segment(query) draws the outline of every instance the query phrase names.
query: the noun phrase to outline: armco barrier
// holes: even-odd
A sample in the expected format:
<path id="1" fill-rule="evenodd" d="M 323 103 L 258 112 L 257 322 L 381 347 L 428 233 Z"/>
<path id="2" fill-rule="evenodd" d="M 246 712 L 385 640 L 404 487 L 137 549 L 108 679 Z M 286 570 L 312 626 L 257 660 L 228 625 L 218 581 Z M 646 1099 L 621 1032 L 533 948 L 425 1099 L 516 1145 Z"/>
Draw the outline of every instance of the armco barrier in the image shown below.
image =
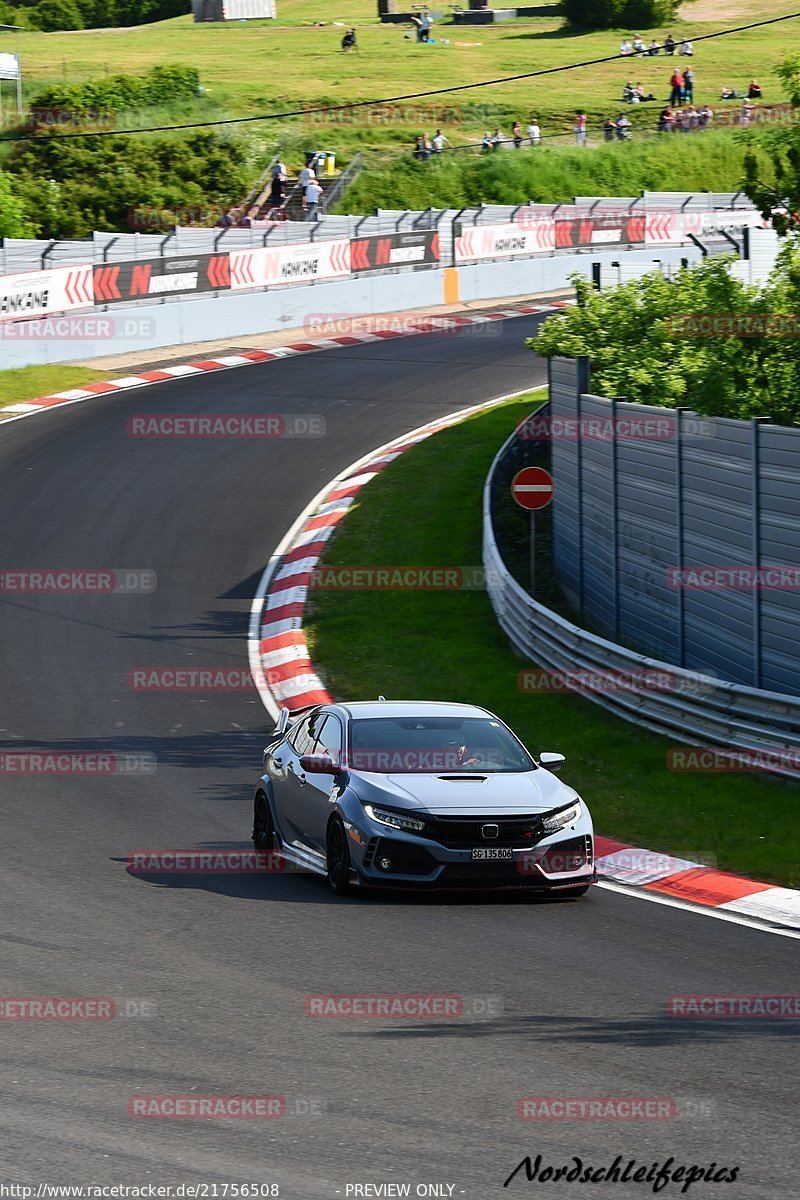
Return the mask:
<path id="1" fill-rule="evenodd" d="M 532 667 L 554 672 L 580 672 L 590 676 L 622 674 L 628 682 L 624 689 L 582 690 L 580 694 L 621 717 L 674 740 L 674 744 L 761 751 L 770 758 L 769 770 L 800 780 L 800 769 L 795 765 L 780 762 L 780 751 L 800 747 L 800 698 L 725 682 L 641 655 L 584 630 L 534 600 L 510 574 L 498 547 L 495 531 L 493 496 L 500 480 L 543 448 L 541 444 L 527 438 L 522 447 L 516 431 L 501 447 L 493 462 L 484 486 L 482 523 L 483 559 L 487 589 L 497 620 L 518 653 Z M 635 681 L 645 672 L 669 672 L 670 690 L 653 690 Z"/>

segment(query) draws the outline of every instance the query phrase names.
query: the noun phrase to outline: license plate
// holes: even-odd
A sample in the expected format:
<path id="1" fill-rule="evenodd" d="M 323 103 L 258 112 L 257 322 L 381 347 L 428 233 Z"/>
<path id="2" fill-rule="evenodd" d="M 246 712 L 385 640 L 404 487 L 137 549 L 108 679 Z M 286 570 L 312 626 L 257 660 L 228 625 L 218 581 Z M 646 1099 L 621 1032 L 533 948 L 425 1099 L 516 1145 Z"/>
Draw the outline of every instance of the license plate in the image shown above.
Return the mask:
<path id="1" fill-rule="evenodd" d="M 473 860 L 509 860 L 513 858 L 513 853 L 512 849 L 495 848 L 491 849 L 479 848 L 474 848 L 471 852 L 471 856 Z"/>

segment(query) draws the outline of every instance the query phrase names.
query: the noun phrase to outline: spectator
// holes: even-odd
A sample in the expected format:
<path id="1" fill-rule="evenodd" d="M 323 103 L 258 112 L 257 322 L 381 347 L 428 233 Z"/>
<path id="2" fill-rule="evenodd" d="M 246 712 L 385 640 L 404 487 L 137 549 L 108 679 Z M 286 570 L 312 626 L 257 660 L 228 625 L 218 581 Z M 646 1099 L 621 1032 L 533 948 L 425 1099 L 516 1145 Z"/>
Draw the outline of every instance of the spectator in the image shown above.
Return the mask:
<path id="1" fill-rule="evenodd" d="M 437 129 L 435 134 L 431 140 L 432 150 L 434 154 L 442 154 L 445 144 L 450 144 L 448 139 L 442 133 L 441 129 Z"/>
<path id="2" fill-rule="evenodd" d="M 634 38 L 632 45 L 632 48 L 635 54 L 642 55 L 647 52 L 647 48 L 639 33 Z"/>
<path id="3" fill-rule="evenodd" d="M 738 93 L 736 89 L 732 89 L 726 86 L 721 89 L 721 99 L 724 100 L 734 99 L 738 97 Z"/>
<path id="4" fill-rule="evenodd" d="M 676 44 L 671 34 L 668 34 L 664 44 L 664 50 L 666 54 L 672 56 L 675 52 L 675 46 Z"/>
<path id="5" fill-rule="evenodd" d="M 693 55 L 693 46 L 692 42 L 688 40 L 684 40 L 680 46 L 680 55 L 691 56 Z"/>
<path id="6" fill-rule="evenodd" d="M 762 88 L 755 79 L 752 79 L 749 85 L 748 92 L 748 98 L 752 100 L 761 99 L 762 97 Z"/>
<path id="7" fill-rule="evenodd" d="M 603 130 L 604 140 L 607 142 L 613 141 L 616 134 L 616 128 L 615 121 L 610 117 L 603 123 Z"/>
<path id="8" fill-rule="evenodd" d="M 354 28 L 350 28 L 346 32 L 342 39 L 341 48 L 342 46 L 342 51 L 347 52 L 357 49 L 357 43 L 356 32 Z"/>
<path id="9" fill-rule="evenodd" d="M 621 56 L 631 56 L 634 52 L 631 42 L 626 38 L 621 42 L 619 52 Z"/>
<path id="10" fill-rule="evenodd" d="M 481 143 L 483 153 L 484 152 L 488 152 L 492 150 L 492 136 L 489 131 L 485 132 L 485 133 Z"/>
<path id="11" fill-rule="evenodd" d="M 541 140 L 541 131 L 536 117 L 532 117 L 527 129 L 527 134 L 531 145 L 539 145 Z"/>
<path id="12" fill-rule="evenodd" d="M 623 90 L 623 100 L 628 103 L 639 103 L 640 98 L 632 82 L 627 80 Z"/>
<path id="13" fill-rule="evenodd" d="M 650 44 L 648 51 L 648 56 L 658 56 L 660 52 L 661 47 L 657 39 L 653 39 Z"/>
<path id="14" fill-rule="evenodd" d="M 272 180 L 279 179 L 285 181 L 287 178 L 287 169 L 285 163 L 279 158 L 273 167 L 271 176 Z"/>
<path id="15" fill-rule="evenodd" d="M 704 128 L 713 123 L 714 113 L 706 103 L 699 109 L 699 120 L 698 124 L 700 128 Z"/>
<path id="16" fill-rule="evenodd" d="M 630 137 L 630 132 L 631 122 L 624 113 L 618 115 L 616 123 L 616 135 L 618 140 L 628 140 Z"/>
<path id="17" fill-rule="evenodd" d="M 275 207 L 280 207 L 283 202 L 285 194 L 285 186 L 284 179 L 279 175 L 273 174 L 271 185 L 269 200 L 270 206 Z"/>
<path id="18" fill-rule="evenodd" d="M 430 37 L 430 33 L 433 21 L 430 13 L 426 10 L 422 15 L 420 19 L 420 42 L 428 42 Z"/>
<path id="19" fill-rule="evenodd" d="M 422 141 L 423 158 L 427 160 L 432 152 L 432 144 L 430 139 L 427 134 L 423 134 Z"/>
<path id="20" fill-rule="evenodd" d="M 739 120 L 740 126 L 745 126 L 749 125 L 752 115 L 752 107 L 751 102 L 748 98 L 744 98 L 740 112 Z"/>
<path id="21" fill-rule="evenodd" d="M 646 92 L 641 82 L 638 80 L 635 89 L 636 95 L 640 101 L 652 101 L 657 98 L 650 92 Z"/>
<path id="22" fill-rule="evenodd" d="M 512 130 L 512 136 L 515 149 L 519 149 L 521 147 L 523 138 L 522 131 L 522 127 L 519 121 L 515 121 Z"/>
<path id="23" fill-rule="evenodd" d="M 658 131 L 662 133 L 668 133 L 672 131 L 674 116 L 671 106 L 668 105 L 660 112 L 657 124 Z"/>
<path id="24" fill-rule="evenodd" d="M 306 204 L 305 197 L 307 188 L 310 183 L 316 181 L 315 171 L 312 166 L 307 165 L 300 170 L 298 177 L 298 183 L 300 188 L 302 199 L 302 206 L 305 210 Z"/>
<path id="25" fill-rule="evenodd" d="M 305 201 L 309 218 L 316 218 L 319 201 L 323 194 L 323 190 L 319 183 L 315 180 L 309 183 L 305 190 Z"/>
<path id="26" fill-rule="evenodd" d="M 419 160 L 423 160 L 423 144 L 422 135 L 417 135 L 415 142 L 414 157 Z"/>
<path id="27" fill-rule="evenodd" d="M 492 149 L 495 151 L 501 146 L 505 139 L 498 127 L 491 138 Z"/>
<path id="28" fill-rule="evenodd" d="M 585 112 L 577 112 L 574 127 L 575 145 L 586 146 L 586 126 L 587 118 Z"/>
<path id="29" fill-rule="evenodd" d="M 693 100 L 694 74 L 690 67 L 683 72 L 684 84 L 684 99 L 691 104 Z"/>
<path id="30" fill-rule="evenodd" d="M 676 68 L 671 78 L 670 82 L 671 88 L 670 103 L 673 107 L 678 106 L 682 103 L 684 94 L 684 78 L 680 70 Z"/>

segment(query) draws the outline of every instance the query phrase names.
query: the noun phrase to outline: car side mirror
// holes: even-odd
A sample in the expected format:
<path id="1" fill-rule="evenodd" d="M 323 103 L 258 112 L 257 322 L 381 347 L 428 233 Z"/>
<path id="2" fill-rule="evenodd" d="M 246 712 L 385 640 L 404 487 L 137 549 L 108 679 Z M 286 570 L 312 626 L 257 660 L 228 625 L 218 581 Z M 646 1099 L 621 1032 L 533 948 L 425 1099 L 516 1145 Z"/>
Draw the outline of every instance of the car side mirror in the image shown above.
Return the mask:
<path id="1" fill-rule="evenodd" d="M 329 755 L 302 755 L 300 758 L 300 764 L 303 770 L 310 774 L 336 774 L 338 769 Z"/>
<path id="2" fill-rule="evenodd" d="M 279 718 L 272 732 L 272 738 L 274 739 L 282 736 L 288 727 L 289 721 L 289 710 L 282 707 Z"/>
<path id="3" fill-rule="evenodd" d="M 565 756 L 556 752 L 542 752 L 539 756 L 539 765 L 552 773 L 557 773 L 565 763 Z"/>

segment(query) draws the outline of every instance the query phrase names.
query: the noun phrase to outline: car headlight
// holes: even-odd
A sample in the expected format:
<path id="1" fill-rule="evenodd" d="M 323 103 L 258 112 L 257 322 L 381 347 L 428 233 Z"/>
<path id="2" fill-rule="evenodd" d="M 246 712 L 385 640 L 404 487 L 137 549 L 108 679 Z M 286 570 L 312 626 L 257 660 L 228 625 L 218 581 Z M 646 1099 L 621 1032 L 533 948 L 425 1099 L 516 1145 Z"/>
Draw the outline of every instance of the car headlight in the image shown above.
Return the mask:
<path id="1" fill-rule="evenodd" d="M 396 829 L 418 832 L 426 829 L 425 822 L 412 816 L 375 807 L 365 803 L 364 808 L 368 816 L 374 821 Z"/>
<path id="2" fill-rule="evenodd" d="M 545 834 L 553 834 L 566 826 L 571 824 L 578 820 L 582 812 L 582 807 L 580 801 L 576 801 L 575 803 L 564 809 L 546 818 L 543 823 L 543 830 Z"/>

